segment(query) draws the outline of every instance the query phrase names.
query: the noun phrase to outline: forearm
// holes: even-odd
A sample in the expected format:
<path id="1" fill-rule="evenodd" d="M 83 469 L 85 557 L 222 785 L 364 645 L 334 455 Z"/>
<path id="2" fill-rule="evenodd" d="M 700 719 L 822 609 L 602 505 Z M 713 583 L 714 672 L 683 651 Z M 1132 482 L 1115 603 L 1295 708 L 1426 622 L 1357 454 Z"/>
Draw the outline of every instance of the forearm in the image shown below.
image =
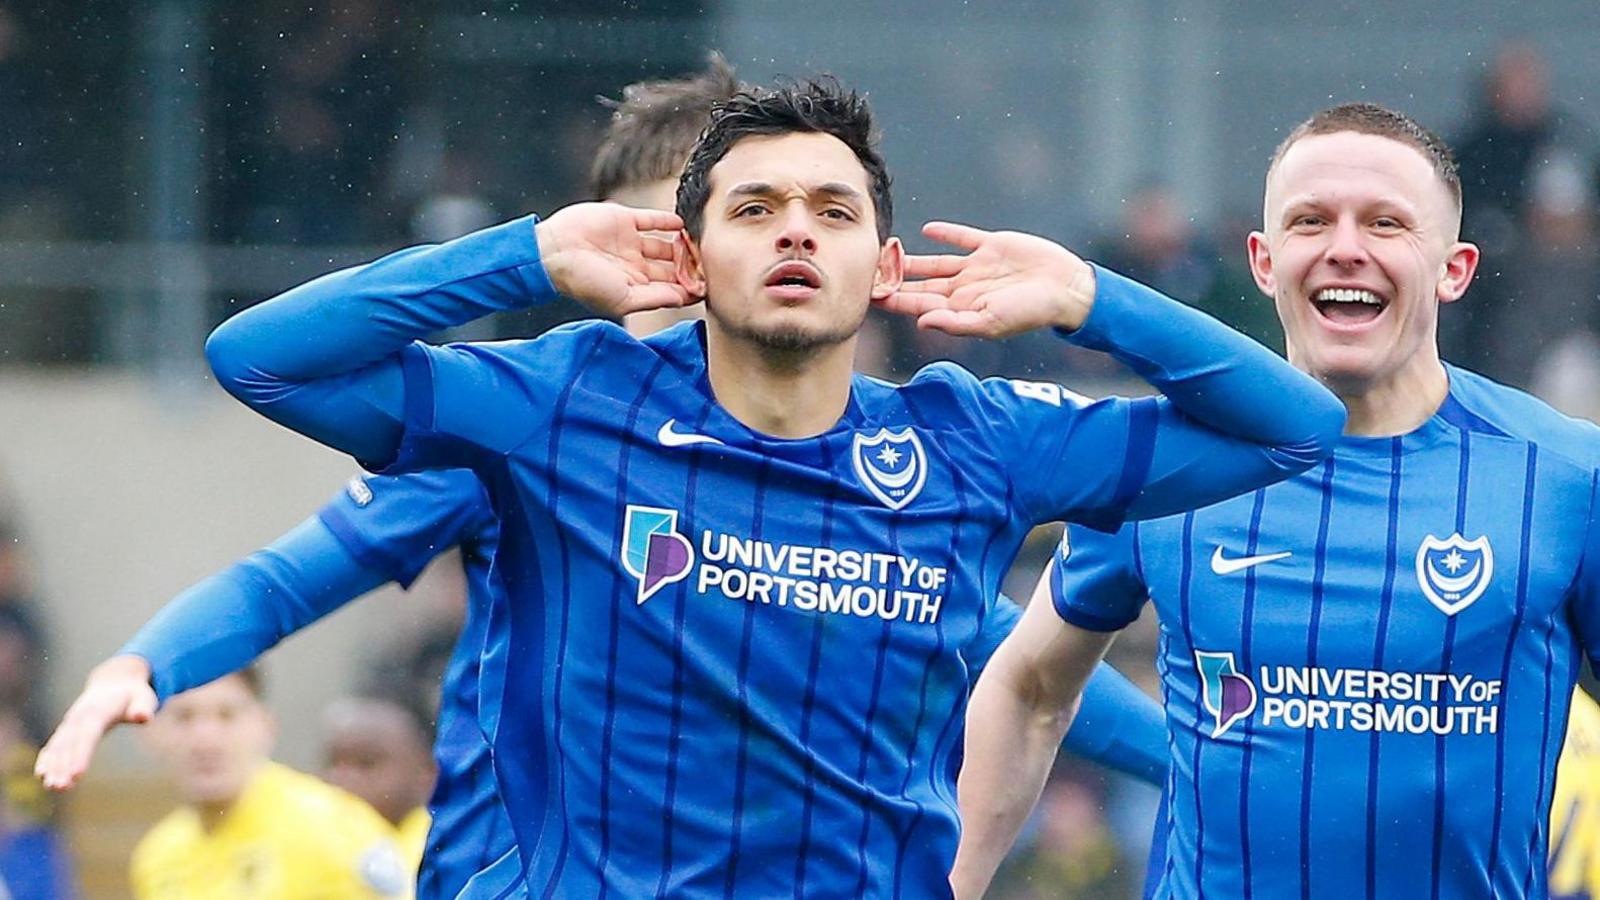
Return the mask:
<path id="1" fill-rule="evenodd" d="M 207 341 L 206 352 L 220 385 L 267 417 L 365 460 L 383 459 L 398 441 L 405 403 L 397 355 L 407 344 L 443 329 L 501 311 L 520 308 L 555 295 L 540 263 L 531 216 L 489 228 L 447 243 L 405 249 L 368 264 L 325 275 L 253 307 L 224 322 Z"/>
<path id="2" fill-rule="evenodd" d="M 1000 672 L 991 672 L 978 682 L 967 713 L 964 760 L 958 782 L 958 800 L 963 830 L 950 881 L 958 899 L 981 897 L 1037 802 L 1077 705 L 1055 705 L 1036 692 L 1021 690 Z"/>
<path id="3" fill-rule="evenodd" d="M 1063 750 L 1153 785 L 1160 785 L 1166 777 L 1168 761 L 1166 724 L 1161 706 L 1110 665 L 1102 662 L 1094 671 L 1084 689 L 1080 705 L 1065 738 Z"/>
<path id="4" fill-rule="evenodd" d="M 162 700 L 243 667 L 288 635 L 386 581 L 386 577 L 357 563 L 320 521 L 311 518 L 272 544 L 184 591 L 162 608 L 119 653 L 143 658 L 150 664 L 152 685 Z"/>
<path id="5" fill-rule="evenodd" d="M 1223 434 L 1274 448 L 1279 454 L 1308 466 L 1325 455 L 1342 430 L 1345 414 L 1342 403 L 1322 386 L 1258 343 L 1204 313 L 1103 268 L 1096 268 L 1095 302 L 1083 327 L 1066 336 L 1074 343 L 1111 354 L 1149 382 L 1186 415 Z"/>

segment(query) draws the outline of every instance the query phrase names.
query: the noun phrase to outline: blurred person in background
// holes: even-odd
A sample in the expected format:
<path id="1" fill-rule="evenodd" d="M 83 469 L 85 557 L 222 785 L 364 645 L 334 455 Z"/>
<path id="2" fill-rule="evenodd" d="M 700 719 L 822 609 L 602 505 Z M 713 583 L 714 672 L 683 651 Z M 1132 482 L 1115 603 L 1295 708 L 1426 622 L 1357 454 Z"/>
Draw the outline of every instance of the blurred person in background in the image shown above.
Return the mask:
<path id="1" fill-rule="evenodd" d="M 1480 350 L 1486 375 L 1535 393 L 1567 412 L 1594 416 L 1600 383 L 1588 377 L 1598 365 L 1592 357 L 1600 308 L 1600 245 L 1596 244 L 1593 171 L 1588 161 L 1562 151 L 1532 166 L 1519 235 L 1502 267 L 1495 293 L 1499 305 L 1489 311 L 1488 344 Z"/>
<path id="2" fill-rule="evenodd" d="M 1527 247 L 1528 210 L 1541 201 L 1530 195 L 1537 180 L 1537 171 L 1547 160 L 1571 158 L 1586 170 L 1593 166 L 1597 144 L 1594 133 L 1578 118 L 1559 106 L 1550 95 L 1548 65 L 1541 51 L 1531 43 L 1519 41 L 1501 46 L 1477 90 L 1475 118 L 1456 142 L 1458 164 L 1464 193 L 1473 199 L 1463 214 L 1462 235 L 1482 248 L 1487 263 L 1465 303 L 1457 304 L 1441 316 L 1440 342 L 1445 358 L 1494 377 L 1505 360 L 1496 356 L 1509 343 L 1495 328 L 1516 311 L 1512 285 L 1501 275 L 1515 266 L 1518 254 Z M 1531 345 L 1516 348 L 1523 354 L 1534 355 Z"/>
<path id="3" fill-rule="evenodd" d="M 1551 900 L 1588 900 L 1600 896 L 1600 706 L 1583 688 L 1573 691 L 1567 731 L 1562 746 L 1550 811 L 1549 838 L 1549 888 Z"/>
<path id="4" fill-rule="evenodd" d="M 323 715 L 323 779 L 365 800 L 396 829 L 409 870 L 415 871 L 424 853 L 429 825 L 427 805 L 437 774 L 437 764 L 432 754 L 433 736 L 429 720 L 411 697 L 390 692 L 371 691 L 342 697 L 327 705 Z"/>
<path id="5" fill-rule="evenodd" d="M 277 724 L 262 699 L 260 673 L 249 667 L 170 698 L 148 730 L 148 744 L 173 778 L 183 805 L 156 824 L 139 842 L 129 866 L 137 900 L 177 900 L 200 897 L 300 900 L 308 897 L 369 898 L 410 896 L 410 880 L 391 826 L 361 798 L 270 760 Z"/>
<path id="6" fill-rule="evenodd" d="M 1069 765 L 1059 765 L 1045 786 L 1039 803 L 1017 847 L 999 871 L 988 897 L 992 900 L 1106 900 L 1133 897 L 1139 882 L 1139 867 L 1130 865 L 1105 815 L 1109 797 L 1105 786 L 1090 773 Z"/>

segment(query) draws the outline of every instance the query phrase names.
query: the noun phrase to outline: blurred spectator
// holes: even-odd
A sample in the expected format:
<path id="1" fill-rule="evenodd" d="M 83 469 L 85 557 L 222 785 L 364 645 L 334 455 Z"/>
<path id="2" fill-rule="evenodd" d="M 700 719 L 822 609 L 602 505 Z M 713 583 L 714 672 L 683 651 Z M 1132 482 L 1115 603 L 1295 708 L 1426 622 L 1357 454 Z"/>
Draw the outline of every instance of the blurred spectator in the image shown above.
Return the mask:
<path id="1" fill-rule="evenodd" d="M 994 900 L 1118 900 L 1135 896 L 1142 874 L 1141 866 L 1130 866 L 1104 816 L 1105 800 L 1103 787 L 1078 773 L 1059 769 L 1046 784 L 1034 816 L 1015 849 L 1000 870 L 988 896 Z"/>
<path id="2" fill-rule="evenodd" d="M 37 746 L 48 734 L 49 717 L 42 708 L 43 693 L 40 689 L 47 654 L 43 628 L 40 623 L 33 594 L 32 570 L 16 527 L 0 513 L 0 717 L 14 719 L 22 725 L 24 739 Z"/>
<path id="3" fill-rule="evenodd" d="M 1281 334 L 1271 302 L 1258 292 L 1244 267 L 1243 232 L 1226 253 L 1196 231 L 1193 220 L 1184 214 L 1180 203 L 1168 186 L 1155 184 L 1143 187 L 1126 200 L 1120 234 L 1096 241 L 1090 255 L 1099 263 L 1183 301 L 1197 306 L 1261 341 L 1281 347 Z"/>
<path id="4" fill-rule="evenodd" d="M 140 842 L 130 862 L 134 892 L 140 900 L 188 897 L 304 898 L 312 896 L 350 898 L 405 896 L 411 884 L 395 842 L 393 828 L 365 802 L 346 792 L 269 760 L 277 724 L 263 702 L 259 674 L 251 667 L 171 698 L 153 721 L 148 732 L 151 745 L 166 766 L 185 805 L 163 818 Z"/>
<path id="5" fill-rule="evenodd" d="M 1485 375 L 1523 389 L 1536 389 L 1541 378 L 1548 382 L 1560 377 L 1550 366 L 1557 358 L 1566 367 L 1581 363 L 1571 353 L 1593 340 L 1600 289 L 1600 259 L 1596 256 L 1594 194 L 1589 163 L 1570 152 L 1556 152 L 1530 168 L 1519 232 L 1499 266 L 1500 276 L 1492 294 L 1496 305 L 1479 313 L 1486 325 L 1479 333 L 1485 344 L 1473 350 Z M 1466 302 L 1481 302 L 1484 298 L 1469 296 Z"/>
<path id="6" fill-rule="evenodd" d="M 1455 145 L 1463 190 L 1463 239 L 1479 244 L 1484 260 L 1466 301 L 1448 308 L 1441 317 L 1440 338 L 1445 358 L 1495 376 L 1496 348 L 1510 343 L 1494 329 L 1513 313 L 1508 271 L 1518 264 L 1517 254 L 1527 249 L 1526 216 L 1531 203 L 1549 202 L 1529 196 L 1539 168 L 1559 159 L 1574 159 L 1586 170 L 1594 157 L 1595 137 L 1582 123 L 1557 106 L 1550 96 L 1547 64 L 1538 49 L 1528 43 L 1511 43 L 1499 50 L 1480 88 L 1473 123 Z M 1527 345 L 1516 345 L 1525 354 Z"/>
<path id="7" fill-rule="evenodd" d="M 432 751 L 433 737 L 431 724 L 412 698 L 376 692 L 342 697 L 329 705 L 323 715 L 324 745 L 324 780 L 365 800 L 398 830 L 402 850 L 409 864 L 419 864 L 430 824 L 426 807 L 437 773 Z"/>
<path id="8" fill-rule="evenodd" d="M 55 830 L 55 802 L 31 771 L 38 744 L 28 738 L 24 723 L 9 710 L 0 713 L 0 896 L 10 900 L 68 900 L 76 895 L 66 843 Z"/>
<path id="9" fill-rule="evenodd" d="M 221 29 L 227 35 L 234 26 L 244 51 L 222 80 L 218 96 L 228 100 L 217 211 L 231 237 L 270 243 L 301 242 L 344 243 L 370 238 L 375 230 L 373 197 L 381 192 L 382 174 L 401 105 L 400 86 L 405 84 L 402 48 L 403 22 L 390 0 L 345 0 L 339 4 L 285 7 L 275 16 L 267 13 L 222 20 Z"/>

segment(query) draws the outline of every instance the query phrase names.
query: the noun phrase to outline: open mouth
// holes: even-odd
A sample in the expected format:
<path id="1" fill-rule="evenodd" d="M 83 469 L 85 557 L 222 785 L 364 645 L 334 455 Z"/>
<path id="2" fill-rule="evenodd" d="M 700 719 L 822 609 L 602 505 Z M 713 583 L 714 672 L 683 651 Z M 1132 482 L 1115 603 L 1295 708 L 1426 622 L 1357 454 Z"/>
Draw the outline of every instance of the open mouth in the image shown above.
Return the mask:
<path id="1" fill-rule="evenodd" d="M 1388 301 L 1371 291 L 1358 288 L 1325 288 L 1312 295 L 1312 303 L 1323 318 L 1335 323 L 1345 325 L 1357 325 L 1370 322 L 1378 318 L 1387 307 Z"/>
<path id="2" fill-rule="evenodd" d="M 803 262 L 793 261 L 779 265 L 770 272 L 765 282 L 765 286 L 798 290 L 814 290 L 820 287 L 820 274 L 813 265 Z"/>

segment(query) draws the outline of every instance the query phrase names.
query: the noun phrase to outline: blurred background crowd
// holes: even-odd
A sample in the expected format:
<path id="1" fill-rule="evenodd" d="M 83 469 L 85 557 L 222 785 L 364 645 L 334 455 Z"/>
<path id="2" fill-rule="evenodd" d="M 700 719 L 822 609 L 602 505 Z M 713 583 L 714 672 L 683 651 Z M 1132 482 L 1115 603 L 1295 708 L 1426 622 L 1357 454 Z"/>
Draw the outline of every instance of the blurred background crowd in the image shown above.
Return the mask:
<path id="1" fill-rule="evenodd" d="M 831 70 L 873 96 L 896 183 L 899 234 L 935 217 L 1034 231 L 1213 313 L 1279 350 L 1282 334 L 1244 266 L 1244 236 L 1259 223 L 1260 182 L 1270 150 L 1290 125 L 1329 102 L 1366 98 L 1407 110 L 1446 136 L 1460 157 L 1466 208 L 1465 237 L 1484 248 L 1484 264 L 1468 296 L 1441 316 L 1445 358 L 1541 395 L 1575 415 L 1600 415 L 1600 257 L 1595 248 L 1600 155 L 1592 93 L 1600 12 L 1580 0 L 1518 11 L 1518 34 L 1507 34 L 1508 11 L 1482 0 L 1458 2 L 1446 24 L 1424 4 L 1331 3 L 1306 11 L 1260 0 L 1141 0 L 1120 4 L 1020 2 L 984 13 L 958 0 L 932 0 L 913 23 L 893 4 L 786 5 L 769 2 L 345 0 L 329 3 L 65 0 L 0 1 L 0 871 L 15 896 L 124 896 L 127 847 L 173 801 L 151 764 L 130 746 L 111 745 L 95 778 L 58 810 L 27 775 L 33 752 L 92 662 L 109 654 L 173 592 L 274 536 L 336 489 L 349 465 L 230 407 L 204 376 L 198 355 L 205 332 L 230 313 L 315 274 L 404 243 L 443 240 L 509 217 L 583 199 L 585 173 L 613 98 L 627 82 L 691 72 L 717 47 L 748 81 Z M 340 733 L 383 728 L 338 695 L 376 693 L 430 706 L 461 615 L 459 566 L 436 565 L 407 598 L 385 597 L 386 613 L 351 612 L 267 662 L 268 700 L 282 716 L 281 758 L 340 780 Z M 1155 804 L 1153 792 L 1064 758 L 994 897 L 1135 897 Z M 1037 335 L 1001 343 L 950 339 L 873 317 L 860 366 L 892 378 L 944 357 L 984 373 L 1061 381 L 1086 393 L 1140 388 L 1105 360 Z M 584 311 L 562 304 L 473 326 L 471 337 L 527 336 Z M 1145 621 L 1118 641 L 1112 662 L 1153 691 L 1153 628 Z M 1025 599 L 1055 536 L 1039 534 L 1007 585 Z"/>

